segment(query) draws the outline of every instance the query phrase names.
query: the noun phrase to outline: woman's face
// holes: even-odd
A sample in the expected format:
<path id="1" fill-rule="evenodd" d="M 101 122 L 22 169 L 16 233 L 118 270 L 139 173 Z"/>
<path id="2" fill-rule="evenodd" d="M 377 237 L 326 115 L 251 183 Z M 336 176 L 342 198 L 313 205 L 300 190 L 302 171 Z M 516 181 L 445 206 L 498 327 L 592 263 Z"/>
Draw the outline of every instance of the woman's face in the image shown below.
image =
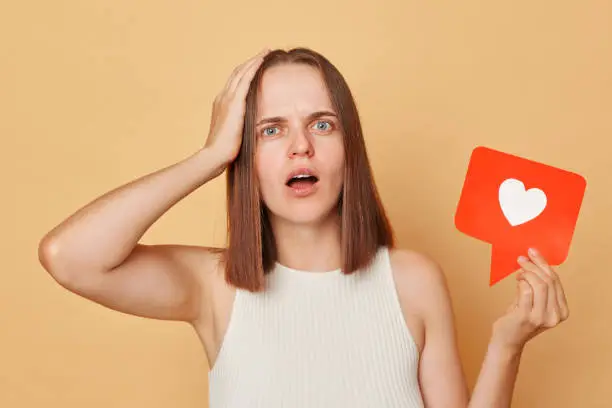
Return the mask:
<path id="1" fill-rule="evenodd" d="M 264 72 L 257 101 L 256 128 L 257 147 L 255 161 L 256 173 L 262 198 L 272 217 L 277 217 L 293 223 L 313 223 L 320 222 L 336 209 L 344 178 L 344 157 L 343 136 L 337 112 L 333 109 L 321 74 L 316 68 L 302 64 L 284 64 L 269 68 Z"/>

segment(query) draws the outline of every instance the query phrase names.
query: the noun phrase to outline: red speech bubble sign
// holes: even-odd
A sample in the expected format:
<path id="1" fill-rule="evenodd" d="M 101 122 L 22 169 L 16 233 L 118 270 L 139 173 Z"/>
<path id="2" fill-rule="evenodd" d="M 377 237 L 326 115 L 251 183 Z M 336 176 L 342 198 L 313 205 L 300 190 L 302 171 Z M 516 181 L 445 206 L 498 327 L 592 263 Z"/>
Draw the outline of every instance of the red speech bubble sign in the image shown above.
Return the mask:
<path id="1" fill-rule="evenodd" d="M 551 265 L 559 265 L 566 260 L 586 187 L 586 180 L 578 174 L 484 147 L 478 147 L 473 150 L 455 217 L 455 226 L 462 232 L 475 238 L 492 244 L 492 254 L 490 276 L 490 286 L 496 283 L 520 268 L 517 262 L 518 255 L 525 254 L 529 247 L 537 248 Z"/>

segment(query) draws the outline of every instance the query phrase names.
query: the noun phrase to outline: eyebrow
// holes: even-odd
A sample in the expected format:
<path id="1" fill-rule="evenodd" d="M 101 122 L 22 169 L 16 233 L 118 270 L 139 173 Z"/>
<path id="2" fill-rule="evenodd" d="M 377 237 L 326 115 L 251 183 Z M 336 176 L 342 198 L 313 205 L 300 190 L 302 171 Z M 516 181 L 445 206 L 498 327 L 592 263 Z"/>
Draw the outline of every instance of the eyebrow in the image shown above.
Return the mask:
<path id="1" fill-rule="evenodd" d="M 337 116 L 334 112 L 330 111 L 322 110 L 324 111 L 317 111 L 312 113 L 307 116 L 307 120 L 310 121 L 324 116 L 328 116 L 337 117 Z M 278 116 L 274 117 L 264 118 L 257 122 L 255 126 L 258 126 L 269 123 L 273 123 L 286 122 L 287 120 L 286 118 Z"/>

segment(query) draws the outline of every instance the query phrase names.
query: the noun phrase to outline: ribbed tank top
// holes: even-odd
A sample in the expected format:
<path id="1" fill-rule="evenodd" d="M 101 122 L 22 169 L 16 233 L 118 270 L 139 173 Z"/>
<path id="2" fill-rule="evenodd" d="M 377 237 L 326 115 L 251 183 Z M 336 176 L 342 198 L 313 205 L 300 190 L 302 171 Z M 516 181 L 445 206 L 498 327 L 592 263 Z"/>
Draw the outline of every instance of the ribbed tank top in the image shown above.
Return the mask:
<path id="1" fill-rule="evenodd" d="M 264 292 L 253 293 L 237 289 L 227 329 L 216 361 L 209 374 L 209 392 L 211 408 L 404 408 L 423 408 L 423 403 L 418 382 L 418 349 L 405 323 L 393 279 L 388 249 L 381 246 L 370 266 L 350 275 L 344 275 L 339 269 L 327 272 L 301 271 L 277 263 L 271 273 L 266 276 L 267 285 Z"/>

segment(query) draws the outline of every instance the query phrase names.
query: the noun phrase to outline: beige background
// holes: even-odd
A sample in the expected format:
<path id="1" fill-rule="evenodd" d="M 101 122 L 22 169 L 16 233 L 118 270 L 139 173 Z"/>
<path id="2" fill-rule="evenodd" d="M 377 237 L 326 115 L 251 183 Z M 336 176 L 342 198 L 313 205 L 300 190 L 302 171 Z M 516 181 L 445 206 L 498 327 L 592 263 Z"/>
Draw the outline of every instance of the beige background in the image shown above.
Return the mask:
<path id="1" fill-rule="evenodd" d="M 365 3 L 347 0 L 296 2 L 266 0 L 253 2 L 63 0 L 3 2 L 0 8 L 0 125 L 2 160 L 0 326 L 0 407 L 207 407 L 207 367 L 202 349 L 188 325 L 142 319 L 110 311 L 61 289 L 43 270 L 37 259 L 37 244 L 42 235 L 70 213 L 109 189 L 186 157 L 204 144 L 212 100 L 234 67 L 265 45 L 276 47 L 308 46 L 323 53 L 343 72 L 356 96 L 378 185 L 402 247 L 411 247 L 432 254 L 445 268 L 455 304 L 462 357 L 470 385 L 475 382 L 492 323 L 514 296 L 513 278 L 491 288 L 487 286 L 490 246 L 455 231 L 453 217 L 471 149 L 480 144 L 581 173 L 589 184 L 568 260 L 560 268 L 573 316 L 560 327 L 534 340 L 524 354 L 514 407 L 608 407 L 612 398 L 611 272 L 608 259 L 612 249 L 612 162 L 610 158 L 612 124 L 612 2 L 591 0 L 578 2 L 529 1 L 497 2 L 474 0 L 455 2 L 389 1 Z M 178 204 L 146 233 L 145 243 L 223 244 L 224 240 L 224 179 L 217 179 Z"/>

